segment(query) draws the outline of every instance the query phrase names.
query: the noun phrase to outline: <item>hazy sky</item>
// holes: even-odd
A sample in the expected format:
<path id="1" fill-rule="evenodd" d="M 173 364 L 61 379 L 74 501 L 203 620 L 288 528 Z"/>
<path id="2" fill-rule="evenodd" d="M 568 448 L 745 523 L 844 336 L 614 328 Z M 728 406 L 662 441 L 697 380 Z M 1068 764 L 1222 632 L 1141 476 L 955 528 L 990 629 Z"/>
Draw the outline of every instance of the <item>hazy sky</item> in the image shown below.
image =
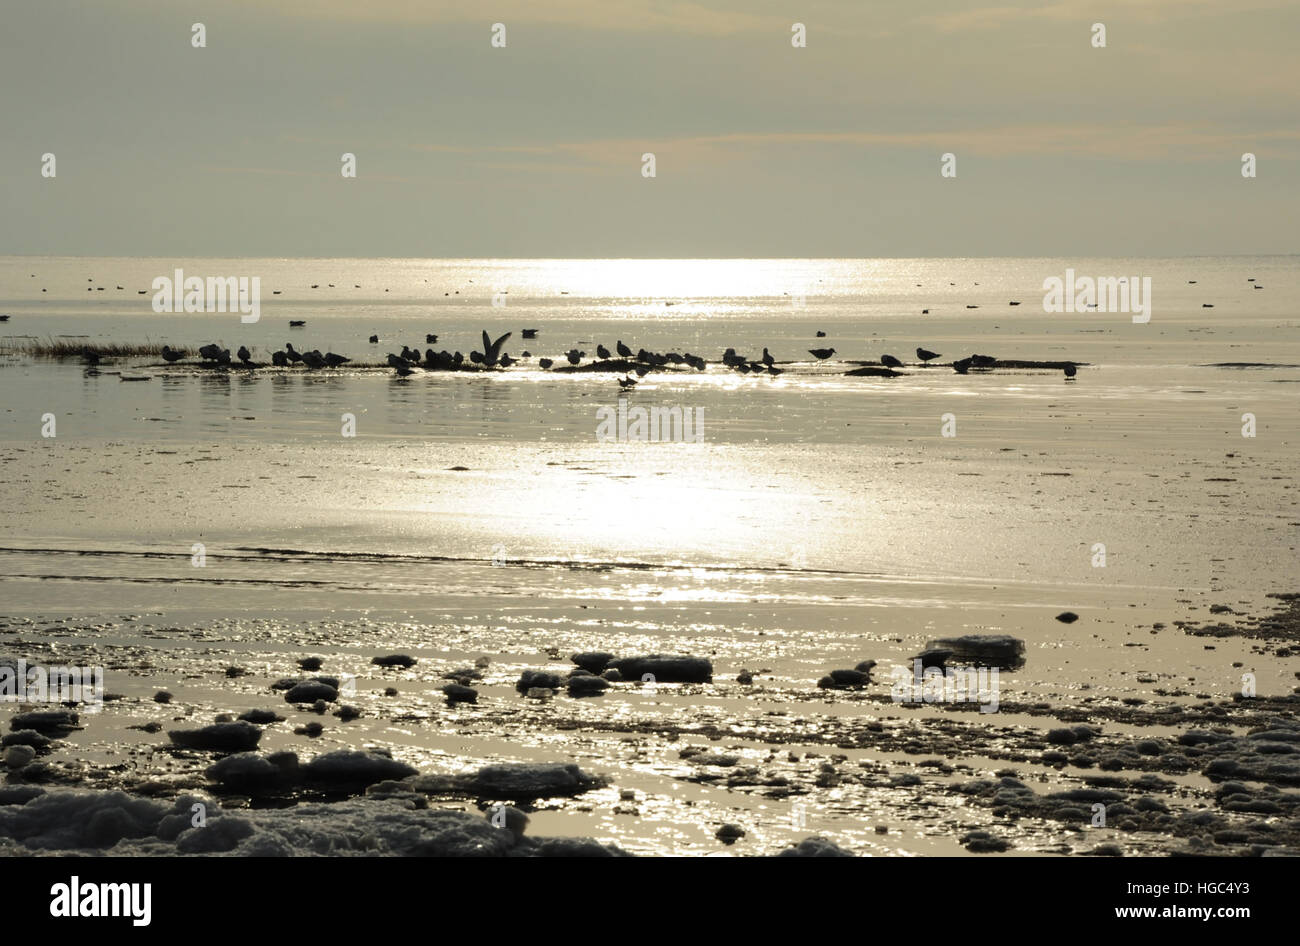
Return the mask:
<path id="1" fill-rule="evenodd" d="M 456 4 L 415 0 L 43 0 L 6 4 L 0 36 L 0 253 L 78 255 L 683 257 L 1261 254 L 1300 252 L 1300 4 L 1292 0 L 1073 0 L 1042 4 L 1000 0 L 792 0 L 473 0 Z M 1258 178 L 1241 177 L 1241 154 L 1258 155 Z M 957 178 L 940 177 L 940 155 L 956 154 Z M 806 24 L 808 48 L 791 47 L 792 23 Z M 357 179 L 340 175 L 343 152 L 357 155 Z M 657 178 L 641 176 L 642 152 L 656 153 Z M 191 23 L 205 24 L 207 48 L 191 47 Z M 1090 45 L 1094 22 L 1106 24 L 1106 49 Z M 506 48 L 489 45 L 495 22 L 506 24 Z M 56 154 L 57 177 L 40 176 L 45 152 Z"/>

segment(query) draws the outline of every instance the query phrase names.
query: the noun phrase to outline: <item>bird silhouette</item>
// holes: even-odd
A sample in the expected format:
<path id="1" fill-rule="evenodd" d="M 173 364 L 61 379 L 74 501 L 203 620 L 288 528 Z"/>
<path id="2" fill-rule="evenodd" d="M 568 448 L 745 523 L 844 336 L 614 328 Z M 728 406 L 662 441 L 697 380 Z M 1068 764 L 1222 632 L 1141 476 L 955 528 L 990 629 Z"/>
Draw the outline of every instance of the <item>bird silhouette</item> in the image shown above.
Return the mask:
<path id="1" fill-rule="evenodd" d="M 916 350 L 916 354 L 919 359 L 925 362 L 941 357 L 940 353 L 935 353 L 919 347 Z"/>
<path id="2" fill-rule="evenodd" d="M 810 355 L 811 354 L 819 360 L 825 360 L 835 353 L 835 349 L 831 348 L 829 349 L 819 349 L 809 350 Z"/>
<path id="3" fill-rule="evenodd" d="M 597 344 L 597 357 L 604 360 L 611 358 L 611 351 L 602 344 Z"/>
<path id="4" fill-rule="evenodd" d="M 484 347 L 484 354 L 483 363 L 489 366 L 494 366 L 498 362 L 502 345 L 514 334 L 510 332 L 505 333 L 494 341 L 492 341 L 485 329 L 482 333 L 482 339 Z"/>
<path id="5" fill-rule="evenodd" d="M 251 354 L 245 346 L 241 345 L 237 352 L 237 356 L 242 363 L 247 364 L 251 363 Z"/>
<path id="6" fill-rule="evenodd" d="M 630 358 L 633 354 L 630 348 L 619 339 L 616 344 L 616 350 L 621 358 Z"/>
<path id="7" fill-rule="evenodd" d="M 176 362 L 184 357 L 183 353 L 169 348 L 168 346 L 164 345 L 161 350 L 162 357 L 169 363 Z"/>
<path id="8" fill-rule="evenodd" d="M 893 368 L 903 367 L 903 363 L 895 357 L 889 354 L 881 355 L 880 361 L 882 365 Z"/>
<path id="9" fill-rule="evenodd" d="M 565 355 L 571 365 L 578 365 L 586 353 L 573 348 Z"/>

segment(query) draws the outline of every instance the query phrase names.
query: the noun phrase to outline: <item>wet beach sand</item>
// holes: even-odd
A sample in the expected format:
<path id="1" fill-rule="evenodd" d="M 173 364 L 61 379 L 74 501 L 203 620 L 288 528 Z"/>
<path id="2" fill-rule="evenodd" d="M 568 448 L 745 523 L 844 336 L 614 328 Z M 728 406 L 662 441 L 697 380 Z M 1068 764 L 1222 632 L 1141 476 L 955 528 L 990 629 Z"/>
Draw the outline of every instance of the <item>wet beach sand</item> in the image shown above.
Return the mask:
<path id="1" fill-rule="evenodd" d="M 1266 261 L 1222 263 L 1222 288 L 1199 267 L 1197 292 L 1219 292 L 1212 315 L 1196 295 L 1155 317 L 1168 342 L 1136 351 L 1132 325 L 958 311 L 970 299 L 1038 298 L 1025 265 L 1014 286 L 992 284 L 990 261 L 967 261 L 962 297 L 929 304 L 940 319 L 919 330 L 912 310 L 889 323 L 861 296 L 813 299 L 800 317 L 688 318 L 646 333 L 581 299 L 582 312 L 520 305 L 505 328 L 540 323 L 536 356 L 588 340 L 694 350 L 715 361 L 728 344 L 755 355 L 779 324 L 789 337 L 770 346 L 788 370 L 778 378 L 743 378 L 711 363 L 706 373 L 649 375 L 627 396 L 638 403 L 703 407 L 705 443 L 597 444 L 594 414 L 621 394 L 610 377 L 553 376 L 527 364 L 491 376 L 423 375 L 402 381 L 360 369 L 244 374 L 156 366 L 156 359 L 84 368 L 7 355 L 0 369 L 5 448 L 0 466 L 0 656 L 30 664 L 104 666 L 107 700 L 71 727 L 37 719 L 51 740 L 5 758 L 0 851 L 110 850 L 113 853 L 581 853 L 772 855 L 821 836 L 839 849 L 869 855 L 1258 854 L 1300 851 L 1295 462 L 1300 346 L 1284 304 L 1237 289 L 1249 275 L 1296 297 Z M 1024 665 L 1001 670 L 998 709 L 891 700 L 890 675 L 935 641 L 972 633 L 1024 641 Z M 709 659 L 711 682 L 612 681 L 598 696 L 571 695 L 572 654 L 680 654 Z M 844 378 L 850 363 L 923 346 L 950 354 L 1087 362 L 1075 383 L 1035 368 L 958 376 L 951 369 L 909 369 L 899 378 Z M 168 736 L 261 710 L 250 725 L 260 762 L 177 745 Z M 482 309 L 420 315 L 400 341 L 421 342 L 428 319 L 462 350 L 474 343 Z M 364 354 L 370 321 L 338 315 L 299 346 Z M 285 700 L 285 678 L 336 677 L 346 691 L 317 707 Z M 145 315 L 58 314 L 89 336 L 107 317 L 127 320 L 123 341 L 160 340 Z M 490 820 L 511 803 L 530 818 L 525 838 L 593 838 L 591 845 L 517 841 Z M 871 683 L 828 690 L 821 678 L 874 659 Z M 176 830 L 193 797 L 208 805 L 215 831 Z M 526 671 L 559 674 L 556 692 L 518 689 Z M 170 339 L 200 345 L 214 338 L 205 316 Z M 62 708 L 0 704 L 8 737 L 20 713 Z M 814 363 L 803 349 L 833 345 L 839 364 Z M 39 438 L 39 415 L 59 416 L 59 436 Z M 468 686 L 476 702 L 450 702 L 443 688 Z M 357 416 L 358 437 L 340 437 L 340 415 Z M 149 374 L 148 384 L 121 384 L 113 370 Z M 1243 411 L 1259 418 L 1259 435 L 1241 436 Z M 943 438 L 940 416 L 953 413 L 957 437 Z M 1254 696 L 1243 697 L 1243 674 L 1253 674 Z"/>

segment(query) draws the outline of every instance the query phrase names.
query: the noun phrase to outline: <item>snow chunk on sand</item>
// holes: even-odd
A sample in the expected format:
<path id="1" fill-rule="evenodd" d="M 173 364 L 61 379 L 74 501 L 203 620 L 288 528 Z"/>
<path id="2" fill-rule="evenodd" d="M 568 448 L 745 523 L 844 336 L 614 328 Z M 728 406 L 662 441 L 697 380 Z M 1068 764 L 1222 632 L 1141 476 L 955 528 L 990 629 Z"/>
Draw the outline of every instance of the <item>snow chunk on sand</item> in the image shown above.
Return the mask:
<path id="1" fill-rule="evenodd" d="M 285 693 L 285 702 L 296 703 L 313 703 L 320 699 L 329 702 L 337 701 L 338 693 L 336 687 L 321 681 L 305 681 L 295 685 Z"/>
<path id="2" fill-rule="evenodd" d="M 651 654 L 647 656 L 628 657 L 611 661 L 608 667 L 618 670 L 625 680 L 640 680 L 648 674 L 658 683 L 712 683 L 713 668 L 709 659 L 685 656 Z"/>
<path id="3" fill-rule="evenodd" d="M 1011 670 L 1017 669 L 1025 664 L 1025 642 L 1009 635 L 983 635 L 973 634 L 950 638 L 938 639 L 927 644 L 927 649 L 947 649 L 952 651 L 951 660 L 955 663 L 968 663 Z"/>
<path id="4" fill-rule="evenodd" d="M 155 801 L 133 797 L 123 792 L 57 792 L 51 791 L 32 798 L 24 804 L 0 807 L 0 837 L 10 838 L 32 850 L 106 849 L 127 838 L 152 837 L 161 819 L 170 812 L 167 806 Z"/>
<path id="5" fill-rule="evenodd" d="M 0 838 L 14 842 L 7 852 L 39 851 L 74 854 L 105 850 L 115 856 L 224 855 L 239 856 L 432 856 L 519 857 L 552 856 L 628 856 L 621 850 L 587 838 L 532 839 L 509 827 L 497 827 L 481 815 L 457 810 L 430 810 L 414 808 L 402 797 L 371 797 L 328 804 L 303 804 L 292 807 L 241 811 L 237 816 L 223 811 L 216 801 L 185 795 L 169 805 L 116 792 L 53 791 L 30 799 L 26 804 L 0 807 Z M 203 826 L 194 826 L 190 810 L 197 800 L 206 806 Z"/>
<path id="6" fill-rule="evenodd" d="M 262 756 L 253 752 L 246 752 L 226 757 L 208 768 L 205 773 L 206 777 L 230 791 L 257 794 L 292 787 L 297 781 L 298 757 L 290 752 L 277 753 L 270 756 Z"/>
<path id="7" fill-rule="evenodd" d="M 392 666 L 407 668 L 413 666 L 417 663 L 417 659 L 408 655 L 402 654 L 392 654 L 394 655 L 379 656 L 373 657 L 371 661 L 372 665 L 389 667 L 387 666 Z"/>
<path id="8" fill-rule="evenodd" d="M 233 755 L 210 766 L 205 773 L 208 778 L 220 784 L 225 790 L 257 794 L 289 789 L 302 785 L 333 792 L 360 792 L 370 785 L 389 780 L 400 780 L 417 774 L 417 769 L 379 753 L 353 750 L 338 750 L 319 755 L 306 764 L 299 765 L 297 756 L 290 752 L 280 752 L 265 757 L 249 752 Z"/>
<path id="9" fill-rule="evenodd" d="M 255 749 L 263 732 L 257 727 L 246 721 L 238 721 L 215 724 L 195 730 L 173 730 L 168 733 L 170 739 L 175 745 L 185 748 L 226 752 L 243 752 Z"/>
<path id="10" fill-rule="evenodd" d="M 458 795 L 480 798 L 525 801 L 554 797 L 574 796 L 610 784 L 607 778 L 586 773 L 573 763 L 501 763 L 483 767 L 476 772 L 457 775 L 426 773 L 406 779 L 404 783 L 413 790 L 431 795 Z"/>
<path id="11" fill-rule="evenodd" d="M 41 711 L 16 714 L 10 721 L 10 726 L 13 731 L 34 730 L 44 735 L 56 738 L 67 735 L 72 731 L 80 728 L 78 714 L 67 711 Z"/>
<path id="12" fill-rule="evenodd" d="M 362 790 L 367 786 L 381 781 L 402 779 L 418 773 L 414 767 L 378 753 L 355 750 L 337 750 L 320 755 L 301 767 L 300 772 L 305 783 L 334 790 Z"/>
<path id="13" fill-rule="evenodd" d="M 856 857 L 852 852 L 840 847 L 823 837 L 808 837 L 795 846 L 784 850 L 775 856 L 782 857 Z"/>

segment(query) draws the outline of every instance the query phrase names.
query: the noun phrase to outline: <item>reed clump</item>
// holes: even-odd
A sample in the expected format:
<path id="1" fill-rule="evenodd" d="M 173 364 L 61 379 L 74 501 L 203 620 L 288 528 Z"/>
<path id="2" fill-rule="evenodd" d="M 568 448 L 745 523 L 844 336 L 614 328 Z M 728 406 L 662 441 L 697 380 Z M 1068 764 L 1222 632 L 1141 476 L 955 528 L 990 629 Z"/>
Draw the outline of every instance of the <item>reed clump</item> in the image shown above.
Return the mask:
<path id="1" fill-rule="evenodd" d="M 161 357 L 162 343 L 151 342 L 135 343 L 105 343 L 73 338 L 62 338 L 48 337 L 44 339 L 29 338 L 6 341 L 0 347 L 5 353 L 23 355 L 30 357 L 59 360 L 81 358 L 91 354 L 103 359 Z M 195 349 L 182 346 L 172 346 L 172 350 L 182 352 L 188 357 L 196 353 Z"/>

